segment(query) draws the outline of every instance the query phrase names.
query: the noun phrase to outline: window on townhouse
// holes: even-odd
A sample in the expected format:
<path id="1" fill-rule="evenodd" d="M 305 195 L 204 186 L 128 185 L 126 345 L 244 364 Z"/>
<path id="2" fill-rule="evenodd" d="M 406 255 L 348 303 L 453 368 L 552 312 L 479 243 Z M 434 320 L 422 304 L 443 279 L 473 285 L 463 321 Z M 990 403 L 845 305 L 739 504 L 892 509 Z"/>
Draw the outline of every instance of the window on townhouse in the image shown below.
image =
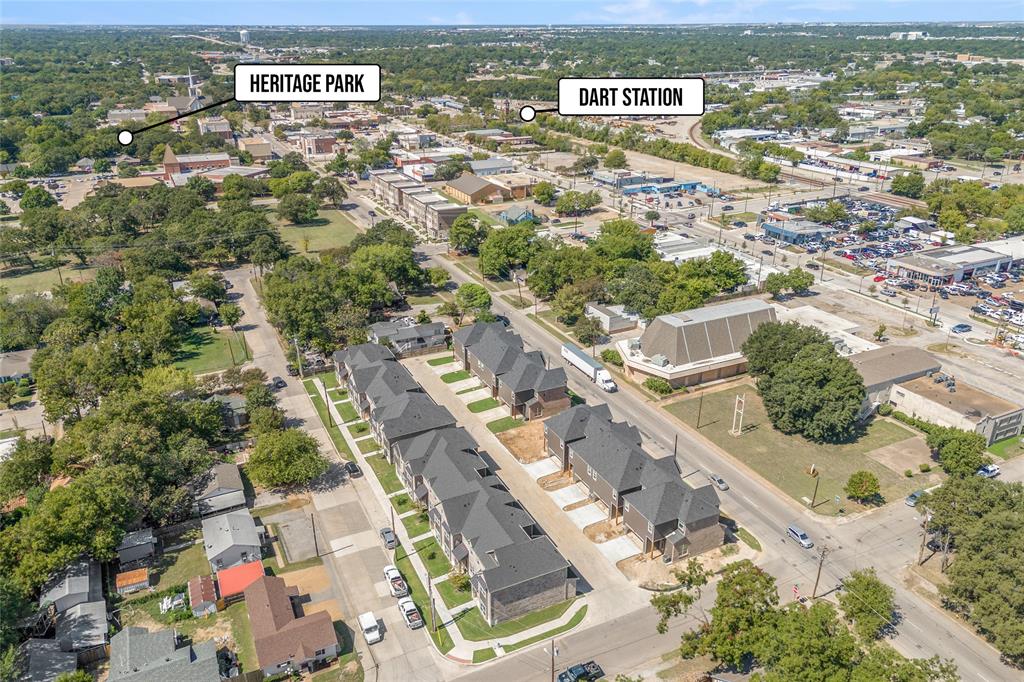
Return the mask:
<path id="1" fill-rule="evenodd" d="M 648 522 L 647 527 L 648 533 L 653 533 L 654 531 L 654 524 L 650 522 Z"/>
<path id="2" fill-rule="evenodd" d="M 587 471 L 588 477 L 589 477 L 593 478 L 594 476 L 593 470 L 591 466 L 589 464 L 587 467 Z"/>
<path id="3" fill-rule="evenodd" d="M 628 512 L 629 510 L 630 512 L 631 506 L 630 504 L 627 500 L 624 504 L 624 510 Z"/>
<path id="4" fill-rule="evenodd" d="M 326 653 L 326 649 L 319 649 L 315 651 L 315 656 L 320 657 L 318 656 L 322 656 Z"/>

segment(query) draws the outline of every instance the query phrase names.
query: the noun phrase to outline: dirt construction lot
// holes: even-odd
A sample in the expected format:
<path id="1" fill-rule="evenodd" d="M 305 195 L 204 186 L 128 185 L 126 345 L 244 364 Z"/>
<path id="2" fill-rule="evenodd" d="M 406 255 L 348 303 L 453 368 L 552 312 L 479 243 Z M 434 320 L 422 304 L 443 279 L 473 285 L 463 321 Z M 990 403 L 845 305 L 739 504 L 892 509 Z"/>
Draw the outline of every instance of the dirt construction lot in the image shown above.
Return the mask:
<path id="1" fill-rule="evenodd" d="M 543 440 L 543 422 L 539 420 L 533 420 L 520 427 L 497 435 L 499 439 L 520 463 L 527 464 L 542 460 L 546 457 Z"/>

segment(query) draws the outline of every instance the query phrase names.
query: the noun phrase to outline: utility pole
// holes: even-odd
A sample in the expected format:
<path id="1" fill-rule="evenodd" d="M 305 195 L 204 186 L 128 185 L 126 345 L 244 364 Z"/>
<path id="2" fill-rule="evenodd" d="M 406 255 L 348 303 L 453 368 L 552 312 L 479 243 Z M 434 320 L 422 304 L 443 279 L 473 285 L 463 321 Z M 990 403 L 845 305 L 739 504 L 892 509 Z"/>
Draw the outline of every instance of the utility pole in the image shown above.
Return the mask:
<path id="1" fill-rule="evenodd" d="M 815 475 L 815 483 L 814 490 L 812 495 L 811 508 L 814 509 L 816 501 L 816 497 L 818 490 L 820 482 L 820 476 Z"/>
<path id="2" fill-rule="evenodd" d="M 431 616 L 431 626 L 434 633 L 437 631 L 436 616 L 434 600 L 432 590 L 432 579 L 428 573 L 427 579 L 428 581 L 428 597 L 430 602 Z"/>
<path id="3" fill-rule="evenodd" d="M 677 453 L 678 443 L 678 434 L 674 434 L 673 456 L 674 457 L 675 457 Z"/>
<path id="4" fill-rule="evenodd" d="M 316 535 L 315 522 L 314 514 L 310 512 L 310 518 L 312 530 L 312 534 L 314 543 L 315 551 L 315 555 L 319 557 L 318 543 Z"/>
<path id="5" fill-rule="evenodd" d="M 699 397 L 698 410 L 696 424 L 695 428 L 699 430 L 702 413 L 703 398 L 704 394 L 703 390 L 702 390 Z"/>
<path id="6" fill-rule="evenodd" d="M 816 593 L 819 583 L 822 569 L 825 558 L 829 550 L 824 545 L 821 549 L 815 582 L 812 591 L 812 599 L 816 599 Z"/>
<path id="7" fill-rule="evenodd" d="M 297 337 L 294 337 L 293 339 L 296 355 L 296 361 L 298 368 L 300 379 L 304 379 L 304 371 L 302 359 L 301 354 L 299 348 Z"/>

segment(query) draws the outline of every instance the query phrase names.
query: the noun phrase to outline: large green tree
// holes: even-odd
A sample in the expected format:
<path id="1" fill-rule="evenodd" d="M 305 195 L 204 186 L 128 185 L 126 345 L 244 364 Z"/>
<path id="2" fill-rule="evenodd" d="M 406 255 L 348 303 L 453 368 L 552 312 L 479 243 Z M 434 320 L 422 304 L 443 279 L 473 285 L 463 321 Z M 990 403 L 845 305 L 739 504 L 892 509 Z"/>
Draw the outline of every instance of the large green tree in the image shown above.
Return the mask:
<path id="1" fill-rule="evenodd" d="M 295 485 L 307 484 L 327 471 L 330 463 L 319 453 L 319 443 L 313 437 L 298 429 L 286 429 L 282 431 L 270 431 L 259 436 L 251 456 L 246 465 L 246 472 L 256 485 L 272 488 Z"/>

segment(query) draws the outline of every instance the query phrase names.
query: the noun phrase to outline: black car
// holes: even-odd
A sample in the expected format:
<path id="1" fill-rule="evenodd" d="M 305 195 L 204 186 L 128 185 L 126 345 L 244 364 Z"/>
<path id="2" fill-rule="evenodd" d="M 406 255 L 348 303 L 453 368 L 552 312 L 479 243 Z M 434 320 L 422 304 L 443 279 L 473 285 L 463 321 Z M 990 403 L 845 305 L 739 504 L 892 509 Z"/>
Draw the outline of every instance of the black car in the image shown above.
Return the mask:
<path id="1" fill-rule="evenodd" d="M 297 367 L 295 365 L 289 364 L 287 368 L 287 374 L 292 377 L 299 376 L 299 372 Z"/>
<path id="2" fill-rule="evenodd" d="M 360 468 L 357 463 L 352 461 L 349 461 L 344 464 L 344 471 L 352 478 L 358 478 L 362 476 L 362 472 Z"/>
<path id="3" fill-rule="evenodd" d="M 287 385 L 286 381 L 282 378 L 278 376 L 274 376 L 271 380 L 272 387 L 275 389 L 284 389 Z"/>
<path id="4" fill-rule="evenodd" d="M 558 677 L 558 682 L 587 682 L 600 679 L 604 676 L 604 671 L 596 662 L 592 661 L 587 661 L 589 662 L 577 664 L 560 673 Z"/>
<path id="5" fill-rule="evenodd" d="M 724 211 L 731 211 L 735 210 L 735 207 L 731 205 L 725 205 L 722 209 L 724 213 Z"/>

